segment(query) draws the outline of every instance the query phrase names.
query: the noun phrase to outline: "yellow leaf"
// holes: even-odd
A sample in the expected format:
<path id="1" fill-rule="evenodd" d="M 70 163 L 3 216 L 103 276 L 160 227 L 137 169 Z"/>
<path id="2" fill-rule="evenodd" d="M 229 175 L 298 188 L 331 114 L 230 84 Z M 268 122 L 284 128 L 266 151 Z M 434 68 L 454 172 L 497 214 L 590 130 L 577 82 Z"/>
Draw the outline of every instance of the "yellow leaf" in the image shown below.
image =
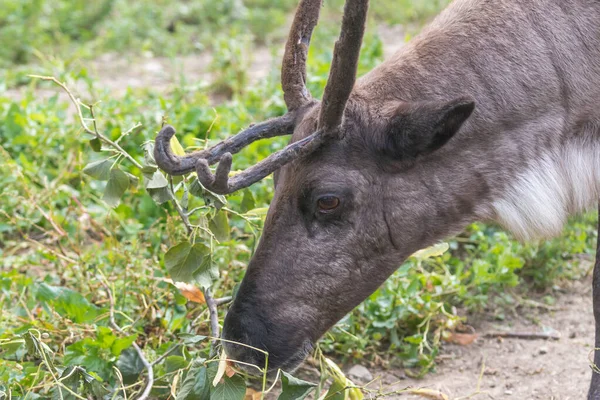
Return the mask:
<path id="1" fill-rule="evenodd" d="M 248 216 L 264 216 L 266 215 L 268 211 L 268 207 L 264 207 L 262 208 L 256 208 L 248 211 L 243 215 Z"/>
<path id="2" fill-rule="evenodd" d="M 172 150 L 174 154 L 180 156 L 184 156 L 185 152 L 183 148 L 178 140 L 176 136 L 173 136 L 170 141 L 170 143 Z"/>
<path id="3" fill-rule="evenodd" d="M 352 388 L 348 390 L 349 398 L 349 400 L 363 400 L 364 398 L 364 396 L 362 392 L 359 388 Z"/>
<path id="4" fill-rule="evenodd" d="M 344 398 L 350 400 L 363 400 L 364 396 L 360 389 L 355 387 L 356 385 L 349 379 L 345 375 L 338 365 L 327 357 L 323 357 L 327 367 L 334 381 L 338 383 L 341 388 L 350 387 L 344 391 Z"/>
<path id="5" fill-rule="evenodd" d="M 416 252 L 411 256 L 416 258 L 420 261 L 428 259 L 433 257 L 437 257 L 443 255 L 449 248 L 448 243 L 438 243 L 438 244 Z"/>
<path id="6" fill-rule="evenodd" d="M 176 398 L 177 390 L 179 379 L 179 375 L 175 375 L 170 389 L 171 395 L 174 398 Z"/>
<path id="7" fill-rule="evenodd" d="M 227 363 L 227 357 L 224 349 L 223 349 L 220 356 L 217 373 L 216 374 L 214 379 L 212 383 L 215 388 L 217 385 L 223 377 L 226 371 Z"/>

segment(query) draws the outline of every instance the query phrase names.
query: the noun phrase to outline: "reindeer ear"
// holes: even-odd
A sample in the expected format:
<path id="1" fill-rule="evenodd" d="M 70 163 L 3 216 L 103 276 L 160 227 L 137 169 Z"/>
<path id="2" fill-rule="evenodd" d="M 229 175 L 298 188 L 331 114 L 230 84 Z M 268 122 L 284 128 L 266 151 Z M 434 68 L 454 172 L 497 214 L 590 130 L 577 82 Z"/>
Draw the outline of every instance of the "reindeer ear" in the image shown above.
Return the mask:
<path id="1" fill-rule="evenodd" d="M 384 129 L 381 145 L 385 154 L 396 159 L 410 160 L 422 155 L 431 153 L 438 149 L 448 142 L 459 130 L 472 113 L 475 107 L 475 103 L 473 99 L 466 97 L 462 97 L 449 102 L 437 101 L 414 103 L 404 103 L 397 108 L 395 114 Z"/>

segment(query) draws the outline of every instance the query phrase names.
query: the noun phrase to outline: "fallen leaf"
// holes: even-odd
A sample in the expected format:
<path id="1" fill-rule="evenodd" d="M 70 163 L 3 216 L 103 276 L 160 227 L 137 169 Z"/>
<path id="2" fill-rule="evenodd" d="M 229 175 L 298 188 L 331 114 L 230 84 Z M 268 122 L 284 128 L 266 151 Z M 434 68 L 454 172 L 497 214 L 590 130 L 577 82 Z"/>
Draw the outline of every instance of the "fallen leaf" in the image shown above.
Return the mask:
<path id="1" fill-rule="evenodd" d="M 449 397 L 445 394 L 439 391 L 430 389 L 410 389 L 408 393 L 433 400 L 449 400 Z"/>
<path id="2" fill-rule="evenodd" d="M 232 376 L 236 374 L 236 372 L 233 367 L 233 363 L 231 361 L 227 360 L 226 364 L 226 368 L 225 373 L 227 376 L 231 378 Z"/>
<path id="3" fill-rule="evenodd" d="M 245 400 L 260 400 L 262 395 L 262 393 L 251 388 L 247 388 L 245 398 Z"/>
<path id="4" fill-rule="evenodd" d="M 478 337 L 478 335 L 474 333 L 461 333 L 453 332 L 449 334 L 449 335 L 445 340 L 450 343 L 457 344 L 457 345 L 466 346 L 472 344 Z"/>
<path id="5" fill-rule="evenodd" d="M 166 278 L 162 280 L 175 286 L 186 299 L 192 302 L 203 304 L 206 302 L 205 298 L 201 290 L 197 287 L 191 284 L 186 283 L 182 282 L 173 282 L 172 279 Z"/>

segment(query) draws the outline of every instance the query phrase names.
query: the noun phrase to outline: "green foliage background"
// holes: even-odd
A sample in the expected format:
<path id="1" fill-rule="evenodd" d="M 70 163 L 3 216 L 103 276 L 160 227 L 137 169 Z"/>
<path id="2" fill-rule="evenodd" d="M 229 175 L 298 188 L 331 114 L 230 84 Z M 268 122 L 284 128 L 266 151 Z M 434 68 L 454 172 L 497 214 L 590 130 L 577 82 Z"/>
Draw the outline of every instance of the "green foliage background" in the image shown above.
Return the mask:
<path id="1" fill-rule="evenodd" d="M 152 164 L 145 155 L 164 117 L 178 129 L 180 143 L 189 149 L 218 141 L 257 121 L 284 113 L 277 70 L 255 85 L 248 84 L 247 64 L 241 61 L 258 45 L 279 50 L 296 0 L 152 1 L 0 0 L 0 243 L 0 398 L 26 399 L 73 398 L 72 392 L 99 398 L 120 398 L 140 393 L 144 370 L 131 344 L 138 343 L 150 361 L 156 361 L 154 397 L 167 399 L 174 381 L 182 399 L 192 395 L 195 382 L 211 382 L 216 373 L 205 337 L 210 334 L 207 306 L 188 301 L 168 279 L 168 250 L 190 239 L 175 210 L 154 170 L 141 170 L 119 155 L 98 147 L 81 128 L 68 101 L 56 86 L 26 76 L 33 73 L 51 75 L 81 90 L 82 104 L 94 104 L 98 130 L 114 141 L 138 122 L 142 126 L 120 140 L 123 149 L 146 168 Z M 485 311 L 502 320 L 505 309 L 517 307 L 530 291 L 546 294 L 545 301 L 552 302 L 552 288 L 562 281 L 585 276 L 594 249 L 596 215 L 588 215 L 571 221 L 561 238 L 534 244 L 519 244 L 497 227 L 477 223 L 449 242 L 450 250 L 441 256 L 406 262 L 385 284 L 323 338 L 320 350 L 342 362 L 359 362 L 408 368 L 417 376 L 433 368 L 442 337 L 460 324 L 465 313 Z M 200 190 L 190 176 L 172 186 L 178 201 L 192 210 L 193 242 L 201 246 L 202 268 L 191 271 L 197 285 L 210 286 L 217 298 L 232 295 L 259 238 L 263 215 L 273 192 L 270 178 L 223 200 Z M 86 63 L 107 52 L 131 59 L 156 56 L 172 57 L 212 52 L 215 81 L 207 85 L 182 79 L 170 91 L 130 90 L 116 99 L 88 70 Z M 446 1 L 381 0 L 372 3 L 370 26 L 361 57 L 361 74 L 382 61 L 382 43 L 374 28 L 379 24 L 403 24 L 409 34 L 445 5 Z M 325 85 L 335 34 L 342 0 L 326 1 L 323 22 L 318 27 L 309 58 L 310 90 L 318 96 Z M 246 168 L 285 144 L 285 138 L 251 145 L 234 159 L 234 168 Z M 109 287 L 114 296 L 116 321 L 127 332 L 123 335 L 109 328 Z M 223 383 L 237 389 L 236 377 Z M 149 182 L 159 182 L 156 189 L 146 190 Z"/>

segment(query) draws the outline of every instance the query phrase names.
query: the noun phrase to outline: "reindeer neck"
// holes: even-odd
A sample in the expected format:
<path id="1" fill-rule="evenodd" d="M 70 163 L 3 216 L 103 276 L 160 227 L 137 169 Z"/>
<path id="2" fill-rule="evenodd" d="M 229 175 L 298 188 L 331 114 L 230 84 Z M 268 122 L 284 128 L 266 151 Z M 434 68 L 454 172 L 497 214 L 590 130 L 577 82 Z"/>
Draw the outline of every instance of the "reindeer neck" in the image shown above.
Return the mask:
<path id="1" fill-rule="evenodd" d="M 467 94 L 476 99 L 476 111 L 457 135 L 442 149 L 421 159 L 409 173 L 413 177 L 399 176 L 395 190 L 406 190 L 406 181 L 427 184 L 428 199 L 421 199 L 424 223 L 432 225 L 427 229 L 432 239 L 455 233 L 471 221 L 492 219 L 502 224 L 522 239 L 553 236 L 560 232 L 568 216 L 586 209 L 600 197 L 600 107 L 600 85 L 590 83 L 600 81 L 600 5 L 581 0 L 532 2 L 525 7 L 513 0 L 489 1 L 457 0 L 422 33 L 388 60 L 361 79 L 355 90 L 355 97 L 366 105 L 371 118 L 378 118 L 380 111 L 399 101 L 413 102 L 453 98 Z"/>

